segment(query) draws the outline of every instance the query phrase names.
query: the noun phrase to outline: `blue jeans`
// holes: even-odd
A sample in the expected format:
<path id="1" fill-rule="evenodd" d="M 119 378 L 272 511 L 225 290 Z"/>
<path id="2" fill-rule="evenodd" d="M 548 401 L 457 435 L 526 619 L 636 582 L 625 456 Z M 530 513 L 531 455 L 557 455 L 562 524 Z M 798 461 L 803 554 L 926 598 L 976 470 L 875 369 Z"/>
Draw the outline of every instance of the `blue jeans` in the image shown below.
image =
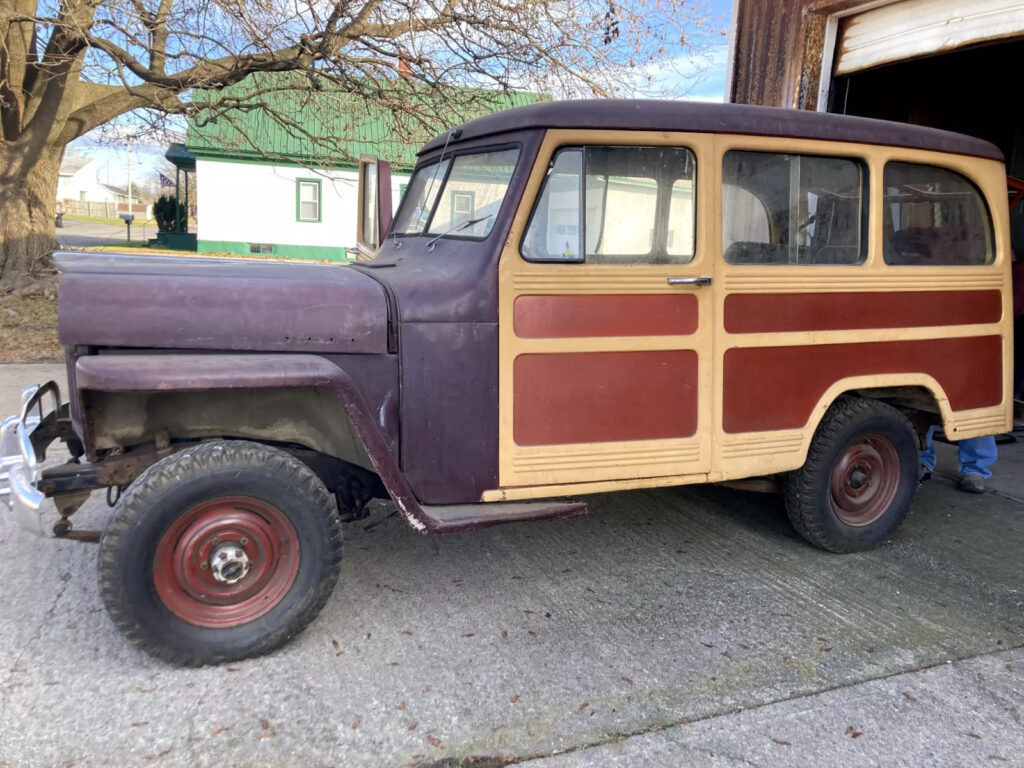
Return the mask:
<path id="1" fill-rule="evenodd" d="M 970 438 L 959 441 L 958 446 L 960 464 L 959 469 L 959 475 L 977 474 L 985 478 L 991 477 L 991 473 L 988 469 L 997 459 L 997 449 L 994 436 L 983 436 L 985 437 Z M 936 459 L 934 447 L 932 440 L 935 427 L 931 426 L 926 435 L 926 448 L 921 454 L 921 462 L 929 472 L 934 470 Z"/>

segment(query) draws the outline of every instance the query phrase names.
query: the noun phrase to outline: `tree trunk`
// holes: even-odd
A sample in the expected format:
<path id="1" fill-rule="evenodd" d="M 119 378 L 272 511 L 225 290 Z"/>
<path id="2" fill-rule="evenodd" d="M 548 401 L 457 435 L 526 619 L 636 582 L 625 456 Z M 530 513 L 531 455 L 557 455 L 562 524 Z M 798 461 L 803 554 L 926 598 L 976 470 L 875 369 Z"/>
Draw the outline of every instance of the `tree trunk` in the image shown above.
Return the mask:
<path id="1" fill-rule="evenodd" d="M 0 146 L 0 291 L 23 287 L 38 279 L 52 274 L 51 254 L 57 245 L 54 218 L 59 167 L 63 151 L 63 147 L 47 147 L 34 162 L 25 165 L 20 158 L 9 157 L 10 151 Z"/>

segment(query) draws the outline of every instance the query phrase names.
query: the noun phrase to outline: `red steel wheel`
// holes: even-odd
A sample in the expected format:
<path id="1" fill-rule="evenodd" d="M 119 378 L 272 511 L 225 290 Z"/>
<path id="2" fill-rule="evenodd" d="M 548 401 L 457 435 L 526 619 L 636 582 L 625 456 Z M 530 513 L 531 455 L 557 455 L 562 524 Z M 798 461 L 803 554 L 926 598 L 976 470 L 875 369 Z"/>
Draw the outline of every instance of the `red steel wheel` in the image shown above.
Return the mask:
<path id="1" fill-rule="evenodd" d="M 889 507 L 896 493 L 900 478 L 900 461 L 896 448 L 889 439 L 879 434 L 868 434 L 860 437 L 847 446 L 834 465 L 829 481 L 830 504 L 835 515 L 845 524 L 854 527 L 869 525 L 883 515 Z"/>
<path id="2" fill-rule="evenodd" d="M 196 626 L 214 628 L 235 627 L 255 620 L 273 609 L 288 592 L 295 580 L 300 562 L 299 538 L 290 519 L 273 504 L 249 496 L 229 496 L 205 501 L 190 508 L 180 515 L 159 539 L 153 562 L 153 577 L 158 596 L 167 608 L 180 619 Z"/>
<path id="3" fill-rule="evenodd" d="M 303 631 L 325 606 L 340 573 L 342 534 L 335 501 L 315 472 L 298 458 L 278 448 L 240 440 L 212 440 L 181 449 L 150 466 L 130 486 L 117 503 L 99 542 L 98 570 L 101 594 L 113 624 L 143 651 L 171 663 L 196 667 L 248 658 L 272 651 Z"/>
<path id="4" fill-rule="evenodd" d="M 811 440 L 803 466 L 785 475 L 783 489 L 787 514 L 798 532 L 813 544 L 834 553 L 862 551 L 883 543 L 907 517 L 919 484 L 917 475 L 920 458 L 918 439 L 906 415 L 888 403 L 866 397 L 843 395 L 832 404 L 821 419 Z"/>

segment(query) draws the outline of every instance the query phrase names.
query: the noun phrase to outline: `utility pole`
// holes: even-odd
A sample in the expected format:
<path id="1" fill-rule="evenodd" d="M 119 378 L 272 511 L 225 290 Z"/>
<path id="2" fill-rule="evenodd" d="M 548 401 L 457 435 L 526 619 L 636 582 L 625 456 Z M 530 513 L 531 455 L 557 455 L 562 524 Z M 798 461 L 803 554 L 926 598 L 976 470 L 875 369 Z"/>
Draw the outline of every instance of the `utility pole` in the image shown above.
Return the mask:
<path id="1" fill-rule="evenodd" d="M 132 137 L 129 135 L 126 140 L 127 148 L 127 193 L 128 213 L 125 219 L 127 228 L 127 238 L 128 244 L 130 247 L 131 235 L 131 225 L 133 218 L 132 193 L 132 171 L 131 148 Z"/>
<path id="2" fill-rule="evenodd" d="M 132 211 L 131 201 L 132 197 L 132 171 L 131 148 L 132 137 L 130 135 L 127 139 L 127 187 L 129 211 L 130 214 Z"/>

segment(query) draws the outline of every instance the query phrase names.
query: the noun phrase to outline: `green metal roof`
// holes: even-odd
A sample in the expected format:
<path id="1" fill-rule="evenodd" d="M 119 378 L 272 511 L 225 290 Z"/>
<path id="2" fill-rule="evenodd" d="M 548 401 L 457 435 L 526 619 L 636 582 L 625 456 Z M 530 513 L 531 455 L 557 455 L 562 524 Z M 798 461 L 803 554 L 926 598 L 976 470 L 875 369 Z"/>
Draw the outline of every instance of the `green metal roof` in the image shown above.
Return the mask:
<path id="1" fill-rule="evenodd" d="M 375 155 L 401 168 L 415 165 L 417 151 L 428 139 L 452 126 L 496 111 L 550 100 L 545 94 L 463 88 L 453 94 L 465 94 L 465 108 L 453 110 L 451 94 L 444 105 L 425 88 L 398 81 L 394 88 L 410 90 L 408 101 L 419 109 L 419 121 L 398 117 L 356 94 L 329 89 L 313 90 L 306 73 L 257 73 L 218 93 L 196 91 L 194 102 L 211 104 L 189 119 L 186 148 L 199 157 L 281 162 L 323 166 L 342 166 L 357 162 L 362 154 Z M 398 131 L 400 118 L 410 127 L 403 132 Z"/>

